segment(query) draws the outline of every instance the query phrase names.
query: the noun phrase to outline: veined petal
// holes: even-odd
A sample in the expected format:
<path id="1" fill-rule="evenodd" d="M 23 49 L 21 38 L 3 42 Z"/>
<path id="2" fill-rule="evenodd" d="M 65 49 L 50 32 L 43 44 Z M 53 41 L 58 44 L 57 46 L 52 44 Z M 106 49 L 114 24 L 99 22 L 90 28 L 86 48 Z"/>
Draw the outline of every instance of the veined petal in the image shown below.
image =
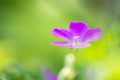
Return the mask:
<path id="1" fill-rule="evenodd" d="M 59 46 L 68 46 L 68 42 L 51 42 L 51 44 Z"/>
<path id="2" fill-rule="evenodd" d="M 70 45 L 69 47 L 74 49 L 75 47 L 75 49 L 79 48 L 83 48 L 91 46 L 91 44 L 87 43 L 81 43 L 80 46 L 78 46 Z"/>
<path id="3" fill-rule="evenodd" d="M 102 36 L 102 32 L 100 28 L 95 28 L 88 30 L 85 35 L 82 41 L 85 42 L 89 42 L 99 40 Z"/>
<path id="4" fill-rule="evenodd" d="M 70 30 L 73 35 L 79 35 L 81 37 L 85 34 L 88 29 L 88 25 L 84 22 L 71 22 L 70 25 Z"/>
<path id="5" fill-rule="evenodd" d="M 55 28 L 52 32 L 52 34 L 58 37 L 63 38 L 67 40 L 71 40 L 71 34 L 68 30 L 64 29 Z"/>

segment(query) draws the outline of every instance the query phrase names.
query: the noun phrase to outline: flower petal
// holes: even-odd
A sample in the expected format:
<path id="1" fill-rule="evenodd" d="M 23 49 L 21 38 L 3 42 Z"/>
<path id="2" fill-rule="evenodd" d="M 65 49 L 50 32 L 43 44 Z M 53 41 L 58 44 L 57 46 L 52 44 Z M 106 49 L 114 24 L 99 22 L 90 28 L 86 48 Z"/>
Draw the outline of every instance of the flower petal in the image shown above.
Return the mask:
<path id="1" fill-rule="evenodd" d="M 68 46 L 68 42 L 51 42 L 51 44 L 59 46 Z"/>
<path id="2" fill-rule="evenodd" d="M 83 48 L 91 46 L 91 44 L 87 43 L 83 43 L 85 44 L 81 44 L 79 47 L 79 48 Z"/>
<path id="3" fill-rule="evenodd" d="M 43 74 L 45 78 L 45 80 L 57 80 L 57 75 L 50 71 L 52 70 L 48 69 L 44 69 L 43 72 Z"/>
<path id="4" fill-rule="evenodd" d="M 91 44 L 87 43 L 81 43 L 81 45 L 79 46 L 75 46 L 71 45 L 68 47 L 75 49 L 79 48 L 83 48 L 91 46 Z"/>
<path id="5" fill-rule="evenodd" d="M 70 30 L 73 35 L 78 35 L 82 37 L 86 32 L 88 29 L 88 25 L 84 22 L 80 21 L 82 22 L 71 22 L 70 25 Z"/>
<path id="6" fill-rule="evenodd" d="M 64 29 L 55 28 L 52 32 L 52 34 L 58 37 L 63 38 L 67 40 L 71 40 L 71 34 L 68 30 Z"/>
<path id="7" fill-rule="evenodd" d="M 88 30 L 85 35 L 83 39 L 83 42 L 89 42 L 99 40 L 102 36 L 102 32 L 100 28 L 95 28 Z"/>

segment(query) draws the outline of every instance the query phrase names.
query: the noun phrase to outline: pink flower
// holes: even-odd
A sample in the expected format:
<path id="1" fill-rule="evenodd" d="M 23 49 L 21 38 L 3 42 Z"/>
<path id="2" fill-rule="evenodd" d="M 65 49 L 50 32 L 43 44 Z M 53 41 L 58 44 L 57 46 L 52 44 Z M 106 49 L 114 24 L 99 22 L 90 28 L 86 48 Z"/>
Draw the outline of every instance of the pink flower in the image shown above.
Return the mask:
<path id="1" fill-rule="evenodd" d="M 52 31 L 52 33 L 53 35 L 58 37 L 61 38 L 65 39 L 65 41 L 61 42 L 62 41 L 52 42 L 51 43 L 51 44 L 59 46 L 69 46 L 71 48 L 82 48 L 90 46 L 90 42 L 98 40 L 102 37 L 102 33 L 101 28 L 89 28 L 87 24 L 84 22 L 80 22 L 74 21 L 76 22 L 71 22 L 70 25 L 70 30 L 63 29 L 59 28 L 54 28 Z"/>

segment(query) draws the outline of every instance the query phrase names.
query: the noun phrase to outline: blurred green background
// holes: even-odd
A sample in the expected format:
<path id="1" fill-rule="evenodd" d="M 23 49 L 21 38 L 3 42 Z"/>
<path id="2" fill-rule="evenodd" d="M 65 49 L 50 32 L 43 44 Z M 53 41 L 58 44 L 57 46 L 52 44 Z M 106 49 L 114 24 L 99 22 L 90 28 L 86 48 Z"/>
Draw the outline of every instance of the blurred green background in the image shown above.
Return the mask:
<path id="1" fill-rule="evenodd" d="M 55 27 L 68 28 L 70 22 L 73 21 L 85 21 L 91 28 L 96 27 L 101 27 L 103 31 L 103 36 L 101 40 L 92 43 L 92 46 L 84 49 L 80 49 L 79 54 L 75 55 L 77 56 L 77 72 L 79 72 L 79 78 L 75 79 L 76 80 L 91 80 L 90 78 L 86 79 L 86 77 L 84 74 L 84 69 L 89 67 L 90 68 L 96 70 L 96 72 L 100 73 L 101 72 L 106 73 L 105 76 L 99 75 L 97 75 L 95 79 L 91 79 L 94 80 L 120 80 L 120 27 L 120 0 L 0 0 L 0 80 L 44 80 L 41 74 L 40 73 L 40 69 L 43 67 L 48 67 L 57 74 L 63 66 L 64 64 L 64 56 L 72 51 L 67 47 L 59 47 L 51 45 L 50 44 L 51 41 L 54 41 L 59 39 L 51 35 L 51 30 Z"/>

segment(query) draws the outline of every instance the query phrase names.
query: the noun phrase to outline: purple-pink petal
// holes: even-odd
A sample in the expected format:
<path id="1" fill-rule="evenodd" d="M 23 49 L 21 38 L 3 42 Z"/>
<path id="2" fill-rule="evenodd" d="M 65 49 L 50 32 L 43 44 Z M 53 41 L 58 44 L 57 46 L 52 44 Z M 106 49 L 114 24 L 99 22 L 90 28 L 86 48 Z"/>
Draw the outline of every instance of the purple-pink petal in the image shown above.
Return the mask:
<path id="1" fill-rule="evenodd" d="M 57 75 L 52 72 L 50 72 L 52 71 L 48 69 L 44 69 L 43 72 L 43 73 L 45 80 L 57 80 Z"/>
<path id="2" fill-rule="evenodd" d="M 92 28 L 94 29 L 89 29 L 86 33 L 82 41 L 85 42 L 89 42 L 99 40 L 102 36 L 102 30 L 99 28 Z"/>
<path id="3" fill-rule="evenodd" d="M 91 44 L 87 43 L 81 43 L 80 46 L 78 46 L 70 45 L 69 47 L 74 49 L 74 48 L 78 49 L 76 48 L 83 48 L 91 46 Z"/>
<path id="4" fill-rule="evenodd" d="M 88 25 L 84 22 L 80 21 L 82 22 L 73 21 L 75 22 L 71 22 L 70 25 L 70 30 L 73 35 L 80 35 L 78 36 L 82 37 L 88 29 Z"/>
<path id="5" fill-rule="evenodd" d="M 52 34 L 55 36 L 66 39 L 67 40 L 71 40 L 71 34 L 68 30 L 64 29 L 55 28 L 54 30 L 53 28 Z"/>
<path id="6" fill-rule="evenodd" d="M 68 42 L 51 42 L 51 44 L 59 46 L 68 46 Z"/>

